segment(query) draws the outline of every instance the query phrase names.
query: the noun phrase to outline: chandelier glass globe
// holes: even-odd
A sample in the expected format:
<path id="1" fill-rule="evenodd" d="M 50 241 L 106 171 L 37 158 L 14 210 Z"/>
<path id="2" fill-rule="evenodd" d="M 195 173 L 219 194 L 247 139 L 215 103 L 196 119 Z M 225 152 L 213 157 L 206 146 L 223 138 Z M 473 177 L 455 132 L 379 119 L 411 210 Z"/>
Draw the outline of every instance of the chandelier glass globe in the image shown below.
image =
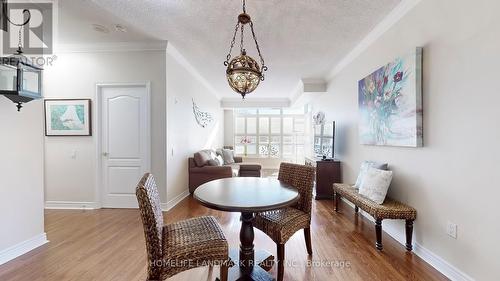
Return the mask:
<path id="1" fill-rule="evenodd" d="M 240 55 L 232 59 L 229 64 L 226 71 L 227 80 L 231 88 L 235 91 L 243 96 L 243 98 L 248 94 L 254 91 L 258 86 L 262 78 L 262 74 L 260 70 L 260 66 L 254 59 L 247 55 L 244 50 Z"/>

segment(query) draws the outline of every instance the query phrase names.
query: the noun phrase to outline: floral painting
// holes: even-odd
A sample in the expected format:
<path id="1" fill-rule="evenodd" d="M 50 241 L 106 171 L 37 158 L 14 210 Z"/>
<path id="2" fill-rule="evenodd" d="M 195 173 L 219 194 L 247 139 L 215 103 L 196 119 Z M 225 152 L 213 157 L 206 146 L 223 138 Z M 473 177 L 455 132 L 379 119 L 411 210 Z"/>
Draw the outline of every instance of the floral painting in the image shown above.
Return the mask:
<path id="1" fill-rule="evenodd" d="M 423 146 L 422 111 L 422 48 L 417 48 L 415 52 L 410 55 L 400 57 L 377 70 L 358 82 L 358 96 L 360 120 L 359 127 L 360 144 L 395 146 L 418 147 Z"/>
<path id="2" fill-rule="evenodd" d="M 87 136 L 91 135 L 90 116 L 90 100 L 86 99 L 81 100 L 45 100 L 46 136 Z"/>

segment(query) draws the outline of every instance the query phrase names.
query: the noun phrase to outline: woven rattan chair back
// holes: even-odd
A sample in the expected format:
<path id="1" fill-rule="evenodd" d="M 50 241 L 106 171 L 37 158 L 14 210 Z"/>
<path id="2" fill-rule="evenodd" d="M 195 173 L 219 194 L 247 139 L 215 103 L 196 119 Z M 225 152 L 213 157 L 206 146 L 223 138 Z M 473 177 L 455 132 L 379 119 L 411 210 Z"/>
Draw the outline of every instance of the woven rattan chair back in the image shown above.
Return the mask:
<path id="1" fill-rule="evenodd" d="M 162 260 L 162 240 L 163 218 L 158 190 L 153 175 L 147 172 L 140 181 L 136 189 L 136 194 L 144 229 L 148 258 L 149 272 L 156 271 L 158 270 L 152 268 Z"/>
<path id="2" fill-rule="evenodd" d="M 310 216 L 311 211 L 314 182 L 314 168 L 310 166 L 301 165 L 289 163 L 281 163 L 279 172 L 278 179 L 298 189 L 300 196 L 299 201 L 293 207 L 309 214 Z"/>

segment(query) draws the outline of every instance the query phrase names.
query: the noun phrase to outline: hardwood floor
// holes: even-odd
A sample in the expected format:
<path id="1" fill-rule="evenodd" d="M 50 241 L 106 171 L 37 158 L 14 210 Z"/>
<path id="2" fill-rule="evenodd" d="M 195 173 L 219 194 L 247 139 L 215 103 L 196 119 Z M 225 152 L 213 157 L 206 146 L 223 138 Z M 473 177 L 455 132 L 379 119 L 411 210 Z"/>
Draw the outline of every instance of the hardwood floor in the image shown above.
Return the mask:
<path id="1" fill-rule="evenodd" d="M 146 260 L 144 237 L 138 210 L 122 209 L 103 209 L 91 211 L 50 210 L 45 211 L 45 225 L 49 243 L 0 267 L 0 281 L 72 280 L 82 281 L 93 280 L 99 281 L 116 280 L 145 280 Z M 311 231 L 313 247 L 313 256 L 308 258 L 302 230 L 295 234 L 286 245 L 286 258 L 288 263 L 285 269 L 285 280 L 447 280 L 444 276 L 414 254 L 406 252 L 404 247 L 384 233 L 384 249 L 381 253 L 374 248 L 374 225 L 360 215 L 356 216 L 351 208 L 344 203 L 339 214 L 334 214 L 332 201 L 314 201 Z M 164 216 L 168 223 L 195 216 L 212 215 L 216 217 L 223 228 L 231 247 L 238 247 L 240 223 L 238 213 L 219 212 L 205 208 L 189 197 Z M 175 276 L 168 280 L 214 280 L 218 275 L 218 269 L 198 268 Z M 255 249 L 265 249 L 276 255 L 275 244 L 261 232 L 255 230 Z M 274 267 L 270 273 L 276 274 Z"/>

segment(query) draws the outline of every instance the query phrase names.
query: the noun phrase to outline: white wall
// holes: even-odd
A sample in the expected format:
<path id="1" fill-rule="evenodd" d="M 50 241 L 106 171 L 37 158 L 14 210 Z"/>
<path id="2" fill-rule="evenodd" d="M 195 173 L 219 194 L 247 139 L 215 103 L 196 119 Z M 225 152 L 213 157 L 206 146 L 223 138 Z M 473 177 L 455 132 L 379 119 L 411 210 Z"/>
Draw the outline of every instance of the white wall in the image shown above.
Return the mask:
<path id="1" fill-rule="evenodd" d="M 230 109 L 224 109 L 224 146 L 234 146 L 234 110 Z"/>
<path id="2" fill-rule="evenodd" d="M 224 113 L 219 100 L 207 87 L 200 79 L 200 78 L 187 63 L 179 54 L 176 50 L 169 46 L 173 51 L 167 51 L 167 56 L 166 60 L 167 68 L 167 185 L 167 202 L 175 200 L 188 192 L 188 157 L 192 157 L 194 153 L 202 149 L 209 148 L 219 148 L 223 146 L 224 132 Z M 202 128 L 197 124 L 193 114 L 192 101 L 193 98 L 201 110 L 213 114 L 215 120 L 206 128 Z"/>
<path id="3" fill-rule="evenodd" d="M 419 4 L 333 79 L 326 94 L 314 101 L 312 111 L 324 110 L 328 118 L 337 121 L 337 154 L 343 162 L 344 182 L 355 182 L 361 160 L 387 161 L 396 174 L 389 192 L 391 196 L 408 203 L 418 209 L 418 218 L 415 224 L 415 242 L 477 280 L 497 280 L 500 273 L 498 262 L 500 247 L 498 240 L 500 229 L 498 210 L 499 188 L 500 131 L 496 122 L 500 119 L 500 93 L 497 87 L 500 61 L 500 20 L 498 16 L 500 1 L 490 1 L 422 0 Z M 423 85 L 424 117 L 424 148 L 379 147 L 358 145 L 358 120 L 357 81 L 400 54 L 410 53 L 417 46 L 424 46 Z M 402 238 L 404 234 L 404 224 L 397 222 L 384 222 L 384 227 Z M 458 224 L 458 240 L 448 237 L 446 233 L 447 220 Z"/>
<path id="4" fill-rule="evenodd" d="M 118 50 L 113 52 L 93 52 L 63 53 L 57 54 L 57 58 L 53 65 L 45 68 L 44 75 L 45 98 L 91 98 L 93 110 L 93 126 L 94 136 L 88 137 L 45 137 L 45 163 L 46 167 L 45 186 L 45 193 L 46 201 L 65 202 L 86 202 L 95 203 L 98 197 L 96 193 L 96 143 L 95 130 L 97 122 L 95 107 L 96 83 L 112 83 L 151 82 L 151 130 L 152 172 L 156 178 L 162 200 L 166 199 L 166 179 L 165 175 L 166 163 L 165 157 L 166 135 L 166 123 L 165 100 L 166 93 L 165 62 L 165 51 L 133 51 L 127 52 Z M 73 160 L 70 155 L 74 149 L 77 157 Z"/>
<path id="5" fill-rule="evenodd" d="M 45 242 L 44 225 L 43 198 L 43 114 L 41 101 L 33 101 L 25 105 L 21 112 L 17 112 L 16 105 L 3 96 L 0 96 L 0 224 L 0 263 L 23 253 L 14 248 L 22 242 L 35 238 L 39 242 Z M 36 245 L 29 243 L 25 251 Z"/>

